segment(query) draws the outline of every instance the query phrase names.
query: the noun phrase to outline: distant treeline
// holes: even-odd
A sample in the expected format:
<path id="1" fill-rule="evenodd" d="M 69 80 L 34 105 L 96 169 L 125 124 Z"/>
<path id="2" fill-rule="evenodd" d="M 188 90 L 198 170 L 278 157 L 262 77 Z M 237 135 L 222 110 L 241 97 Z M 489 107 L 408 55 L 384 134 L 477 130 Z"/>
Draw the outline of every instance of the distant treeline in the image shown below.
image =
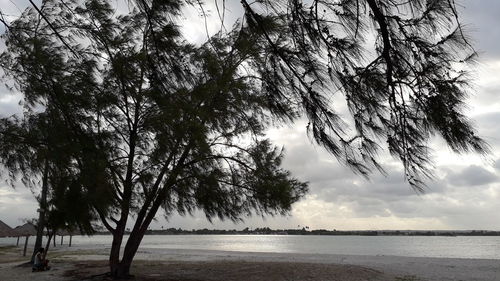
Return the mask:
<path id="1" fill-rule="evenodd" d="M 186 230 L 179 228 L 172 228 L 157 230 L 148 230 L 146 234 L 149 235 L 182 235 L 191 234 L 214 235 L 260 235 L 264 234 L 271 235 L 346 235 L 369 236 L 500 236 L 500 231 L 473 230 L 469 231 L 444 231 L 438 230 L 434 231 L 420 230 L 393 230 L 371 231 L 364 230 L 360 231 L 328 230 L 323 229 L 315 230 L 309 230 L 305 228 L 291 229 L 280 229 L 274 230 L 267 227 L 251 229 L 247 228 L 240 230 L 233 230 L 201 229 Z M 106 232 L 102 232 L 101 234 L 109 234 Z"/>

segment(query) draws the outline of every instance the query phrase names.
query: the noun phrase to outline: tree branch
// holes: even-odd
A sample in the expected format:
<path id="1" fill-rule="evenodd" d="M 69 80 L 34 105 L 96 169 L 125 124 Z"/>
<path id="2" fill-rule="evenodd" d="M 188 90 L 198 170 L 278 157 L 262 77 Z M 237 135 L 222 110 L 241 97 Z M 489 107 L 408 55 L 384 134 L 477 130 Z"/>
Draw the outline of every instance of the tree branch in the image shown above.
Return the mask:
<path id="1" fill-rule="evenodd" d="M 76 57 L 80 57 L 79 54 L 74 51 L 64 39 L 57 30 L 48 19 L 45 15 L 36 5 L 32 0 L 29 0 L 29 1 L 34 8 L 39 14 L 46 22 L 66 48 L 68 48 Z"/>

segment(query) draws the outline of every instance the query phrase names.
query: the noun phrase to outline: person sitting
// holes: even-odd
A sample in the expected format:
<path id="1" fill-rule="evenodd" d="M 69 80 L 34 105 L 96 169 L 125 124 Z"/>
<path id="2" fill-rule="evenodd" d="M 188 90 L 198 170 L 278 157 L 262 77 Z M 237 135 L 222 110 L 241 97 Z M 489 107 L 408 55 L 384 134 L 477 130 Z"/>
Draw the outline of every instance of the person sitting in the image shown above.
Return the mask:
<path id="1" fill-rule="evenodd" d="M 48 265 L 49 260 L 45 259 L 44 252 L 44 248 L 39 248 L 39 249 L 35 255 L 35 257 L 33 267 L 33 272 L 36 271 L 43 271 L 48 270 L 51 268 Z"/>

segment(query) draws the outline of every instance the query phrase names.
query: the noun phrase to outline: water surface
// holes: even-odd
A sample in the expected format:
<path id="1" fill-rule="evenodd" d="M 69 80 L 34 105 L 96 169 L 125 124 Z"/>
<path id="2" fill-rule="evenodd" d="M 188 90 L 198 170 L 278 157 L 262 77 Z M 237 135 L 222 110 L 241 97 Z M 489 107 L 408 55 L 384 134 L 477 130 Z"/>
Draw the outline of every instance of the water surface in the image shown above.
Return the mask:
<path id="1" fill-rule="evenodd" d="M 140 249 L 178 249 L 261 252 L 320 254 L 374 255 L 387 255 L 417 257 L 463 258 L 486 259 L 500 259 L 500 236 L 459 236 L 455 237 L 439 236 L 309 236 L 287 235 L 145 235 Z M 73 237 L 73 246 L 94 246 L 109 248 L 111 244 L 111 235 L 98 235 L 92 237 L 78 236 Z M 9 238 L 0 239 L 0 244 L 15 244 L 15 239 Z M 34 243 L 34 236 L 29 240 Z M 68 236 L 64 238 L 66 244 Z M 61 242 L 57 237 L 57 243 Z M 21 239 L 21 245 L 25 240 Z"/>

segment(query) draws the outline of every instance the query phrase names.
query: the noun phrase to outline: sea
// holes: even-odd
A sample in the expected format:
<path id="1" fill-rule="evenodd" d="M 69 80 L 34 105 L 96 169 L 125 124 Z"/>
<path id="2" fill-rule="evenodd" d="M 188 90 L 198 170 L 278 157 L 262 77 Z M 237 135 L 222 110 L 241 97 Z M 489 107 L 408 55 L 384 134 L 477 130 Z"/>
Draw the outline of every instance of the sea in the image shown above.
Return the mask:
<path id="1" fill-rule="evenodd" d="M 298 235 L 145 235 L 141 245 L 141 249 L 176 249 L 254 252 L 321 254 L 368 255 L 373 256 L 382 255 L 416 257 L 456 258 L 477 259 L 500 259 L 500 236 L 316 236 L 308 235 L 304 236 Z M 110 248 L 112 237 L 108 235 L 97 235 L 92 237 L 84 236 L 73 236 L 72 241 L 73 246 L 86 246 Z M 0 245 L 15 245 L 16 238 L 0 238 Z M 69 237 L 65 236 L 63 243 L 67 245 Z M 34 237 L 30 237 L 29 245 L 34 242 Z M 57 237 L 57 244 L 60 245 L 60 237 Z M 21 237 L 20 246 L 25 242 Z"/>

